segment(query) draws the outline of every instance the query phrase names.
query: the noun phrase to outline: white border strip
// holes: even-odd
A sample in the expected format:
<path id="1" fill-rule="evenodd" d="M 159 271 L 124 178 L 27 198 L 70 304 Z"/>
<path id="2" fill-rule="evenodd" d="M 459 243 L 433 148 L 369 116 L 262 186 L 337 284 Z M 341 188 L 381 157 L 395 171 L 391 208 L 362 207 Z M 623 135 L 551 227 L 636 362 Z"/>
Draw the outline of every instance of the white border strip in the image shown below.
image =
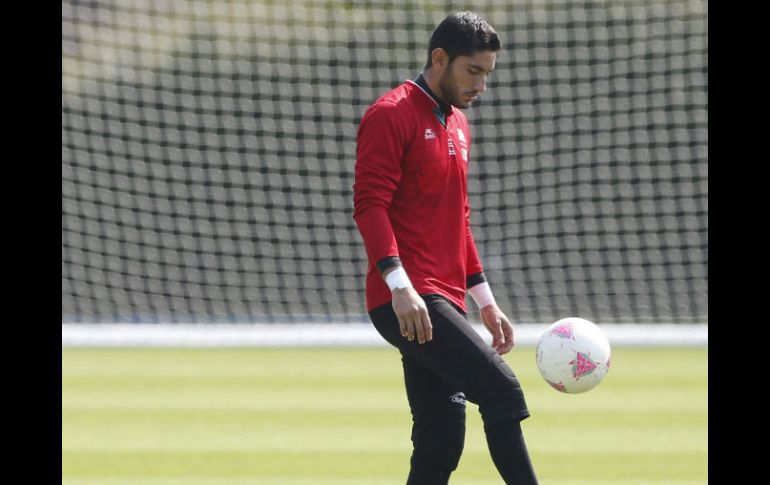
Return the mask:
<path id="1" fill-rule="evenodd" d="M 151 324 L 84 324 L 64 323 L 62 327 L 62 347 L 69 347 L 261 347 L 332 346 L 388 346 L 370 323 L 331 324 L 309 323 L 275 324 Z M 605 324 L 600 326 L 612 345 L 625 346 L 708 346 L 708 324 Z M 535 346 L 547 324 L 516 324 L 514 328 L 516 345 Z M 487 331 L 481 324 L 474 324 L 473 328 L 486 340 L 492 341 Z"/>

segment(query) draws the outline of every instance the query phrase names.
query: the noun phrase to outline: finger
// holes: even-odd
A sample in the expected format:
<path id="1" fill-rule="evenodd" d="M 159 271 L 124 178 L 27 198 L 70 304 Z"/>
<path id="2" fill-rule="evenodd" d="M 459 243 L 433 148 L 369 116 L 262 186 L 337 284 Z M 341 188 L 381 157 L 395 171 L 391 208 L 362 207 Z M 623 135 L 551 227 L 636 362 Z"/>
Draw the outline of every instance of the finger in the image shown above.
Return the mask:
<path id="1" fill-rule="evenodd" d="M 500 333 L 500 342 L 504 344 L 507 340 L 507 336 L 505 330 L 506 326 L 502 320 L 497 320 L 496 325 L 496 327 Z"/>
<path id="2" fill-rule="evenodd" d="M 421 313 L 418 311 L 414 317 L 415 321 L 415 328 L 417 335 L 418 342 L 421 344 L 425 342 L 425 330 L 422 322 Z"/>
<path id="3" fill-rule="evenodd" d="M 501 338 L 496 348 L 496 351 L 501 354 L 505 352 L 505 347 L 506 349 L 507 343 L 506 342 L 501 339 L 503 338 Z"/>
<path id="4" fill-rule="evenodd" d="M 405 318 L 406 330 L 406 337 L 409 341 L 413 341 L 414 340 L 415 332 L 414 324 L 410 317 L 403 317 Z"/>
<path id="5" fill-rule="evenodd" d="M 510 329 L 509 332 L 508 338 L 506 340 L 506 349 L 505 351 L 507 352 L 513 348 L 516 344 L 516 342 L 513 338 L 513 330 L 511 327 L 507 327 Z"/>
<path id="6" fill-rule="evenodd" d="M 424 328 L 425 336 L 426 341 L 431 341 L 433 338 L 432 325 L 427 308 L 422 308 L 420 313 L 422 322 Z"/>
<path id="7" fill-rule="evenodd" d="M 507 344 L 509 342 L 512 348 L 515 344 L 513 332 L 513 327 L 509 324 L 503 326 Z"/>
<path id="8" fill-rule="evenodd" d="M 407 337 L 407 326 L 405 320 L 401 317 L 397 317 L 398 319 L 400 333 L 403 337 Z"/>
<path id="9" fill-rule="evenodd" d="M 513 341 L 508 341 L 508 342 L 504 344 L 498 349 L 498 353 L 502 355 L 507 353 L 512 349 L 514 345 Z"/>
<path id="10" fill-rule="evenodd" d="M 492 347 L 496 350 L 498 350 L 500 346 L 505 340 L 503 334 L 500 324 L 500 320 L 494 320 L 490 327 L 490 332 L 492 333 L 493 337 Z"/>
<path id="11" fill-rule="evenodd" d="M 499 352 L 500 354 L 504 354 L 510 351 L 514 347 L 515 343 L 513 336 L 513 329 L 509 322 L 503 320 L 502 326 L 502 330 L 505 337 L 505 343 L 500 347 Z"/>
<path id="12" fill-rule="evenodd" d="M 491 344 L 492 348 L 493 348 L 496 350 L 497 350 L 500 344 L 500 340 L 499 336 L 497 332 L 493 332 L 493 340 Z"/>

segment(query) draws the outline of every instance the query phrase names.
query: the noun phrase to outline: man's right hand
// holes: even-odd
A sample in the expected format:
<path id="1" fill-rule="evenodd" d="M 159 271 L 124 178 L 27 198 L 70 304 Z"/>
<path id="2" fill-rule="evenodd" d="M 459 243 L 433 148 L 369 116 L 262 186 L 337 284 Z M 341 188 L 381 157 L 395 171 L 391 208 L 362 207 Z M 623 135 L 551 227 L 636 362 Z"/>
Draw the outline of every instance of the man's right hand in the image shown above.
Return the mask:
<path id="1" fill-rule="evenodd" d="M 397 288 L 392 291 L 392 305 L 399 322 L 401 335 L 405 337 L 410 341 L 413 341 L 416 335 L 419 343 L 422 344 L 432 340 L 432 326 L 425 302 L 419 295 L 414 288 Z"/>

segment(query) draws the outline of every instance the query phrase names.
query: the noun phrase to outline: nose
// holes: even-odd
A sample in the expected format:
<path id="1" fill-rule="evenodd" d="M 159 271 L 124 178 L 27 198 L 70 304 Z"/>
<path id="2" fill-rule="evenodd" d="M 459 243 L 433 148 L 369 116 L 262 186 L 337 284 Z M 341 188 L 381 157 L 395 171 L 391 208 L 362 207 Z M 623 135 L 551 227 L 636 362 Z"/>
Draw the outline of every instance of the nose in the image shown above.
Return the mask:
<path id="1" fill-rule="evenodd" d="M 486 78 L 487 77 L 483 76 L 475 82 L 473 87 L 475 91 L 482 93 L 486 91 Z"/>

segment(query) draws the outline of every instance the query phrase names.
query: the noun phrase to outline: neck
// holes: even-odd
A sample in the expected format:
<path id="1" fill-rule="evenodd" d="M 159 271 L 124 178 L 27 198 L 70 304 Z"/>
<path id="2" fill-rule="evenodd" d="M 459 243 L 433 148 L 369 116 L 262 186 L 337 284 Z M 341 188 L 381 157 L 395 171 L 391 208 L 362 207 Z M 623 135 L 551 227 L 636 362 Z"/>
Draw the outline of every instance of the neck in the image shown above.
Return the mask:
<path id="1" fill-rule="evenodd" d="M 425 79 L 426 83 L 433 93 L 439 98 L 443 100 L 445 99 L 439 83 L 439 77 L 434 73 L 432 69 L 428 68 L 422 74 L 423 78 Z"/>
<path id="2" fill-rule="evenodd" d="M 443 99 L 443 94 L 440 88 L 436 75 L 429 70 L 422 72 L 415 81 L 419 84 L 422 84 L 424 88 L 427 88 L 428 92 L 438 104 L 441 111 L 448 113 L 452 111 L 451 105 Z"/>

